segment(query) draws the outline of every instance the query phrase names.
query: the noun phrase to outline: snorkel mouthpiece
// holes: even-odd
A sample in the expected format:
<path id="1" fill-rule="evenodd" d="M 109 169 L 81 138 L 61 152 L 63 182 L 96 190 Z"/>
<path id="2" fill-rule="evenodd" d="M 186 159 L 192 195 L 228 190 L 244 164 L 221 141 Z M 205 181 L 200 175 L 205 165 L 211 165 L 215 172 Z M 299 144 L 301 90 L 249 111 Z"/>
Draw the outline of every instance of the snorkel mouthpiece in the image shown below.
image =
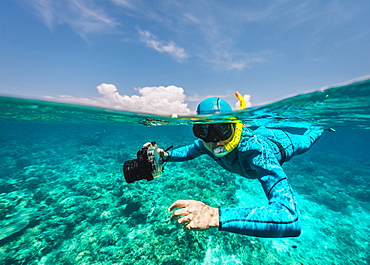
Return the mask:
<path id="1" fill-rule="evenodd" d="M 226 154 L 230 152 L 226 150 L 224 146 L 219 146 L 217 147 L 214 149 L 213 148 L 213 152 L 216 157 L 220 157 L 225 155 Z"/>

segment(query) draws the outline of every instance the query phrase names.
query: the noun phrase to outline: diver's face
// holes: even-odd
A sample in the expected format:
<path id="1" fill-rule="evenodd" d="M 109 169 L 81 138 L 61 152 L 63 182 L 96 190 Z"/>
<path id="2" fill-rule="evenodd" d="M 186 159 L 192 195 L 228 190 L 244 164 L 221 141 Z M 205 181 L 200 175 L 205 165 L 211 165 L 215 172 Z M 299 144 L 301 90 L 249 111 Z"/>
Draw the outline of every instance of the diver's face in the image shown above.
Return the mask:
<path id="1" fill-rule="evenodd" d="M 203 142 L 207 149 L 213 152 L 214 149 L 220 146 L 224 146 L 231 141 L 233 137 L 235 132 L 234 127 L 235 126 L 231 126 L 232 133 L 230 137 L 228 139 L 216 142 L 205 142 L 203 139 Z"/>

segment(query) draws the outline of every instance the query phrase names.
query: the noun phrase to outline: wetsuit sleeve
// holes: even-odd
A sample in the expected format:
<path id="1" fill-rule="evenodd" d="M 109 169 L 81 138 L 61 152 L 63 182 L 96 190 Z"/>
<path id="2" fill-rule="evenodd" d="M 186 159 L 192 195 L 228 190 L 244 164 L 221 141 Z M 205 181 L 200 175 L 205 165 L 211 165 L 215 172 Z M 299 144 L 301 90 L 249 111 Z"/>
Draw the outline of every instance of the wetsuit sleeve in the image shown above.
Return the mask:
<path id="1" fill-rule="evenodd" d="M 170 152 L 169 153 L 169 157 L 167 161 L 170 162 L 181 162 L 191 160 L 200 156 L 201 155 L 205 154 L 205 153 L 202 149 L 204 148 L 203 145 L 200 140 L 195 140 L 194 144 L 178 148 Z"/>
<path id="2" fill-rule="evenodd" d="M 234 208 L 220 207 L 220 226 L 219 230 L 226 231 L 253 236 L 274 238 L 283 237 L 290 237 L 299 236 L 301 231 L 301 226 L 299 216 L 299 211 L 289 182 L 282 168 L 266 143 L 260 141 L 261 151 L 252 151 L 253 154 L 246 152 L 242 154 L 244 159 L 243 163 L 251 165 L 258 175 L 259 180 L 269 201 L 268 206 L 248 208 Z"/>

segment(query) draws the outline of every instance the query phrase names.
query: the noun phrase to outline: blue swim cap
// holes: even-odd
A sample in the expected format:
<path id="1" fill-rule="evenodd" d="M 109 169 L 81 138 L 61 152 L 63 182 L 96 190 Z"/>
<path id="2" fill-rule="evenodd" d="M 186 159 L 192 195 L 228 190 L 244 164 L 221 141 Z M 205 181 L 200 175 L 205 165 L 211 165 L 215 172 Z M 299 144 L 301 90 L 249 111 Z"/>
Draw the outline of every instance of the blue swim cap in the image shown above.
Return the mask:
<path id="1" fill-rule="evenodd" d="M 220 98 L 216 97 L 212 97 L 204 100 L 199 104 L 196 111 L 197 115 L 201 115 L 214 114 L 220 113 L 231 112 L 232 110 L 231 106 L 224 100 Z"/>

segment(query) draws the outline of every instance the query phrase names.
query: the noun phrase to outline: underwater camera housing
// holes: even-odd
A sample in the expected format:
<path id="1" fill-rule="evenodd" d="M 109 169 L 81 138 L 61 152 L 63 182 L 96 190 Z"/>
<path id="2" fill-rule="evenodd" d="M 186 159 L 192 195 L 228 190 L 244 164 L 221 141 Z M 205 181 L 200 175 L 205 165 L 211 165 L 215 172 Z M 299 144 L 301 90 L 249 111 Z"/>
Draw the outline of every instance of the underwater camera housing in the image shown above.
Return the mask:
<path id="1" fill-rule="evenodd" d="M 142 149 L 137 152 L 137 158 L 135 159 L 126 161 L 123 166 L 123 172 L 125 179 L 127 183 L 131 183 L 139 180 L 146 179 L 148 182 L 159 176 L 163 171 L 163 160 L 160 155 L 157 151 L 158 147 L 155 141 L 150 143 L 147 143 L 143 145 Z"/>

